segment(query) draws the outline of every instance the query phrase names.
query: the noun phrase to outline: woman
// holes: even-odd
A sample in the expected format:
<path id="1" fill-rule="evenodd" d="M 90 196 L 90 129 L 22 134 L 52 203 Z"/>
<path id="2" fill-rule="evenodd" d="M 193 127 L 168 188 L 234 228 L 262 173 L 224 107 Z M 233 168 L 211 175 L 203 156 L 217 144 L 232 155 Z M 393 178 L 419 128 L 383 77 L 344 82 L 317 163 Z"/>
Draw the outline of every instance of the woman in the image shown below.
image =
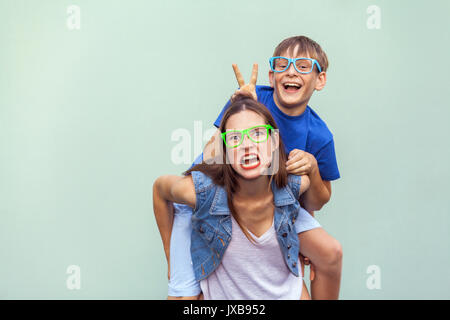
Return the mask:
<path id="1" fill-rule="evenodd" d="M 171 202 L 183 203 L 195 208 L 192 220 L 193 228 L 191 246 L 191 253 L 195 276 L 200 285 L 205 299 L 300 299 L 303 283 L 299 269 L 299 242 L 294 224 L 299 212 L 303 220 L 307 219 L 311 228 L 321 227 L 306 211 L 301 210 L 297 199 L 307 188 L 309 184 L 308 177 L 288 176 L 285 165 L 286 159 L 284 148 L 276 130 L 277 126 L 272 117 L 265 107 L 251 98 L 238 94 L 223 117 L 220 128 L 224 140 L 223 149 L 223 164 L 208 165 L 202 164 L 193 167 L 185 173 L 185 177 L 163 176 L 157 179 L 154 185 L 154 207 L 160 231 L 168 227 L 157 217 L 171 215 Z M 167 257 L 168 257 L 168 240 L 161 231 Z"/>

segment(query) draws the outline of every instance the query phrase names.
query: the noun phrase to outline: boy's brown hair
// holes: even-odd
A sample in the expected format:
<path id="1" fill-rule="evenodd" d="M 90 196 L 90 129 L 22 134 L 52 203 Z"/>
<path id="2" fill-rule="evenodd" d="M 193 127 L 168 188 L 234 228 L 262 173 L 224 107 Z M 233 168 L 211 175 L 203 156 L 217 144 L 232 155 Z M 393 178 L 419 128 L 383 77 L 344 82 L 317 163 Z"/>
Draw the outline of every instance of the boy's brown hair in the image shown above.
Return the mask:
<path id="1" fill-rule="evenodd" d="M 329 65 L 328 60 L 326 53 L 322 50 L 321 46 L 313 40 L 305 36 L 295 36 L 286 39 L 281 42 L 275 49 L 273 56 L 280 56 L 289 50 L 293 50 L 298 44 L 299 48 L 299 52 L 309 55 L 312 58 L 317 60 L 323 72 L 327 70 Z"/>

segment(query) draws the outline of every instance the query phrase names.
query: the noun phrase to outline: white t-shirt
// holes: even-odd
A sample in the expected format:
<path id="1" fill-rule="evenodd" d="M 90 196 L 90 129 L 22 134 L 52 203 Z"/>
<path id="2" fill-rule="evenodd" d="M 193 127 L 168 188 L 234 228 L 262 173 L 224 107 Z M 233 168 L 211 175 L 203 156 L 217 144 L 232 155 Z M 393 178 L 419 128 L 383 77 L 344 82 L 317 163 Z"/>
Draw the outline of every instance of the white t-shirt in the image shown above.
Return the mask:
<path id="1" fill-rule="evenodd" d="M 302 276 L 297 277 L 289 271 L 277 239 L 274 224 L 261 236 L 257 237 L 249 231 L 256 243 L 251 243 L 232 216 L 232 238 L 225 252 L 220 265 L 209 277 L 201 281 L 200 284 L 205 300 L 264 300 L 287 299 L 300 300 L 302 288 Z"/>

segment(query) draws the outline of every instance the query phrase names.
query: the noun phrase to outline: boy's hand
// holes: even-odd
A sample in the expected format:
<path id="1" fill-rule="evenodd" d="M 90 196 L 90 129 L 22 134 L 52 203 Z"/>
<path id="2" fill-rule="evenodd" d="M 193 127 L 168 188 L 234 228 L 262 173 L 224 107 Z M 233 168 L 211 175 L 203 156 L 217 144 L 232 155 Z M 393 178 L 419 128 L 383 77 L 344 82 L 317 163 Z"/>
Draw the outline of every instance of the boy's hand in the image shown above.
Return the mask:
<path id="1" fill-rule="evenodd" d="M 318 169 L 317 161 L 313 155 L 307 152 L 298 149 L 294 149 L 289 153 L 288 160 L 286 163 L 287 171 L 289 174 L 302 175 L 309 175 L 313 170 Z"/>
<path id="2" fill-rule="evenodd" d="M 170 262 L 168 259 L 168 280 L 170 280 Z"/>
<path id="3" fill-rule="evenodd" d="M 304 276 L 304 267 L 305 265 L 309 265 L 310 267 L 310 281 L 313 281 L 315 278 L 315 267 L 311 263 L 309 258 L 305 257 L 300 253 L 299 256 L 300 256 L 300 260 L 302 269 L 302 276 Z"/>
<path id="4" fill-rule="evenodd" d="M 257 100 L 256 87 L 257 78 L 258 72 L 258 64 L 254 63 L 256 64 L 253 64 L 253 68 L 251 78 L 249 83 L 245 85 L 245 82 L 239 69 L 236 64 L 232 64 L 233 69 L 238 83 L 239 84 L 239 88 L 233 95 L 231 99 L 232 100 L 234 99 L 237 94 L 243 94 L 251 97 L 255 100 Z"/>

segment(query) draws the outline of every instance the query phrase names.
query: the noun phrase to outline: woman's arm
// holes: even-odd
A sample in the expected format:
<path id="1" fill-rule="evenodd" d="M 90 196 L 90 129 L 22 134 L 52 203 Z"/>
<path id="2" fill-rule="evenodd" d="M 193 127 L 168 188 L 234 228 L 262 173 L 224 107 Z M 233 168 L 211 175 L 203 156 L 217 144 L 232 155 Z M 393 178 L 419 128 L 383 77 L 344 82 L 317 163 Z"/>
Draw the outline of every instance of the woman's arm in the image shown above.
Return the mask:
<path id="1" fill-rule="evenodd" d="M 181 203 L 195 208 L 196 199 L 195 188 L 191 175 L 183 177 L 171 175 L 166 175 L 158 178 L 153 185 L 153 208 L 159 231 L 160 232 L 167 261 L 169 262 L 170 252 L 170 240 L 173 222 L 173 209 L 172 202 Z"/>

